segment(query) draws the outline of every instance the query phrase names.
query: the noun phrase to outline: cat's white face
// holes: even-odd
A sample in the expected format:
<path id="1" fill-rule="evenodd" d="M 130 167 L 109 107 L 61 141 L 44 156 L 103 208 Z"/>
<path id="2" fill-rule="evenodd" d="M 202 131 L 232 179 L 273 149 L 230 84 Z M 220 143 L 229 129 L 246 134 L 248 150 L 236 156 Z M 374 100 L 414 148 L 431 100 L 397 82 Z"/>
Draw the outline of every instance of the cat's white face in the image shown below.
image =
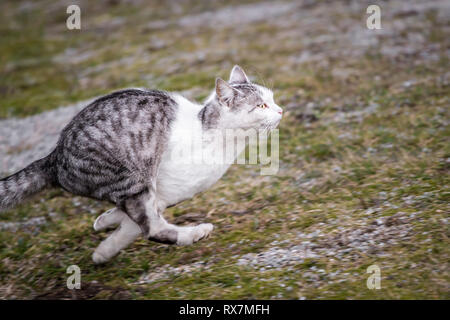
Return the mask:
<path id="1" fill-rule="evenodd" d="M 247 116 L 249 121 L 253 122 L 255 126 L 258 126 L 270 129 L 276 128 L 281 120 L 283 111 L 282 108 L 277 105 L 274 100 L 272 90 L 258 85 L 253 85 L 258 89 L 258 93 L 261 103 L 257 103 L 256 108 L 254 108 L 252 104 L 253 109 L 249 112 L 247 112 Z M 244 113 L 243 118 L 246 117 Z"/>
<path id="2" fill-rule="evenodd" d="M 267 88 L 250 82 L 244 72 L 239 66 L 235 66 L 231 72 L 229 83 L 217 78 L 216 83 L 216 97 L 221 104 L 225 106 L 222 113 L 221 118 L 222 123 L 226 128 L 255 129 L 273 129 L 277 127 L 282 117 L 283 110 L 276 104 L 273 98 L 273 92 Z"/>

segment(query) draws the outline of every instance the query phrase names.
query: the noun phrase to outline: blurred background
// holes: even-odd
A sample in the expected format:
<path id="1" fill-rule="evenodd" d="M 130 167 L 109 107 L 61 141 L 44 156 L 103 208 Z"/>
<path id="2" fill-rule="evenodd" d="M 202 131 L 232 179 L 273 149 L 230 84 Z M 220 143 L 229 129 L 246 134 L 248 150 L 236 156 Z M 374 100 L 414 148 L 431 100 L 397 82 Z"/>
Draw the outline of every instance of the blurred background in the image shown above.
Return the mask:
<path id="1" fill-rule="evenodd" d="M 94 97 L 125 87 L 148 87 L 181 92 L 187 97 L 201 102 L 213 88 L 215 76 L 227 77 L 233 65 L 240 64 L 252 79 L 273 89 L 276 101 L 286 112 L 280 127 L 280 170 L 276 176 L 260 176 L 258 166 L 234 166 L 211 190 L 166 211 L 167 219 L 176 224 L 211 222 L 216 226 L 212 238 L 189 247 L 173 247 L 139 240 L 105 266 L 93 266 L 90 254 L 107 234 L 93 232 L 92 223 L 109 205 L 70 195 L 60 190 L 51 190 L 0 216 L 0 299 L 91 299 L 95 298 L 146 299 L 373 299 L 449 298 L 449 254 L 448 235 L 450 150 L 449 145 L 449 104 L 450 2 L 445 0 L 375 1 L 146 1 L 134 0 L 84 1 L 22 1 L 2 0 L 0 4 L 0 176 L 7 176 L 48 153 L 56 142 L 60 129 Z M 366 25 L 368 5 L 380 5 L 382 30 L 369 30 Z M 81 30 L 68 30 L 66 7 L 74 4 L 81 8 Z M 81 268 L 81 290 L 67 290 L 67 267 L 74 264 Z M 368 266 L 377 265 L 381 272 L 381 290 L 371 290 L 366 286 Z"/>

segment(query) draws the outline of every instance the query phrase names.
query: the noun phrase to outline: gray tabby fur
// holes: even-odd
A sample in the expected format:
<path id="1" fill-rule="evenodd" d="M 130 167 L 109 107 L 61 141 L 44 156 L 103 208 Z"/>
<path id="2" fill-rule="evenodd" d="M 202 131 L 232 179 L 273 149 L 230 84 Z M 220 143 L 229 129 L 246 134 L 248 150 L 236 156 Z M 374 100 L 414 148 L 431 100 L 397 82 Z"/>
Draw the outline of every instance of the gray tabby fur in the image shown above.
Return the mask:
<path id="1" fill-rule="evenodd" d="M 46 188 L 59 187 L 73 194 L 110 202 L 116 207 L 102 215 L 96 221 L 96 230 L 101 230 L 108 225 L 122 224 L 115 232 L 99 246 L 94 254 L 94 261 L 99 263 L 108 260 L 142 233 L 147 239 L 164 243 L 189 244 L 208 236 L 213 227 L 209 224 L 202 224 L 195 227 L 178 227 L 168 224 L 161 215 L 163 209 L 176 203 L 170 203 L 160 206 L 156 194 L 158 172 L 164 153 L 167 149 L 172 129 L 182 103 L 189 103 L 170 93 L 157 90 L 129 89 L 115 92 L 97 99 L 79 112 L 64 129 L 55 148 L 48 156 L 33 163 L 19 172 L 0 180 L 0 212 L 13 207 L 28 197 Z M 216 79 L 216 89 L 199 110 L 197 116 L 203 131 L 219 127 L 254 127 L 263 128 L 276 127 L 281 119 L 281 109 L 273 101 L 273 95 L 269 89 L 250 83 L 242 69 L 235 65 L 231 74 L 229 83 L 220 79 Z M 271 114 L 261 110 L 254 111 L 262 103 L 271 104 Z M 181 186 L 180 192 L 190 192 Z M 106 226 L 101 226 L 101 220 Z"/>
<path id="2" fill-rule="evenodd" d="M 13 207 L 27 197 L 40 191 L 47 187 L 59 187 L 74 194 L 111 202 L 128 214 L 131 218 L 148 232 L 145 211 L 142 207 L 146 197 L 152 188 L 151 182 L 155 177 L 170 131 L 170 124 L 174 118 L 177 105 L 168 93 L 162 91 L 129 89 L 115 92 L 97 99 L 75 116 L 62 132 L 56 147 L 51 154 L 15 174 L 0 180 L 0 211 Z"/>

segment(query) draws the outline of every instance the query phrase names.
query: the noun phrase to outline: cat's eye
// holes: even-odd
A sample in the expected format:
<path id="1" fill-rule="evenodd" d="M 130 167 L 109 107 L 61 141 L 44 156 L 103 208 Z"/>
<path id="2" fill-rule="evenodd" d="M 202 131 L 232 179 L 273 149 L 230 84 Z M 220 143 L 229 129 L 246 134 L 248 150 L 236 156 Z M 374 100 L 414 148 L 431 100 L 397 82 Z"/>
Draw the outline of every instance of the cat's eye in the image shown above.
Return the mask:
<path id="1" fill-rule="evenodd" d="M 263 104 L 258 104 L 257 107 L 265 109 L 269 107 L 268 106 L 266 103 L 261 103 Z"/>

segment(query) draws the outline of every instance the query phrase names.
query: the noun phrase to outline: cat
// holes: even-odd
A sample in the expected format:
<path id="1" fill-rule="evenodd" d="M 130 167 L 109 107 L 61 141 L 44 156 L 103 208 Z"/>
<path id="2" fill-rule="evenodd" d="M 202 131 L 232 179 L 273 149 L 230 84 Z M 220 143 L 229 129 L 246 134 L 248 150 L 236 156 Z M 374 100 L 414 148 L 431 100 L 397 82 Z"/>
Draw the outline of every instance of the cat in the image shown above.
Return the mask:
<path id="1" fill-rule="evenodd" d="M 10 208 L 32 195 L 48 187 L 59 187 L 73 194 L 108 201 L 116 206 L 97 217 L 94 223 L 94 230 L 99 231 L 119 224 L 117 229 L 97 247 L 92 256 L 94 263 L 105 263 L 142 235 L 149 240 L 167 244 L 189 245 L 209 236 L 213 229 L 213 224 L 205 223 L 194 226 L 178 226 L 168 223 L 162 215 L 163 211 L 207 189 L 220 179 L 231 163 L 209 165 L 178 162 L 171 152 L 181 144 L 186 136 L 197 133 L 206 141 L 215 139 L 212 133 L 218 129 L 272 129 L 277 127 L 282 117 L 282 109 L 274 102 L 271 90 L 250 81 L 242 68 L 236 65 L 232 70 L 228 82 L 217 77 L 214 90 L 202 105 L 191 102 L 179 94 L 156 90 L 136 89 L 121 90 L 99 98 L 80 111 L 63 130 L 55 148 L 47 157 L 36 161 L 15 174 L 0 180 L 0 212 Z M 200 152 L 208 154 L 208 142 Z"/>

